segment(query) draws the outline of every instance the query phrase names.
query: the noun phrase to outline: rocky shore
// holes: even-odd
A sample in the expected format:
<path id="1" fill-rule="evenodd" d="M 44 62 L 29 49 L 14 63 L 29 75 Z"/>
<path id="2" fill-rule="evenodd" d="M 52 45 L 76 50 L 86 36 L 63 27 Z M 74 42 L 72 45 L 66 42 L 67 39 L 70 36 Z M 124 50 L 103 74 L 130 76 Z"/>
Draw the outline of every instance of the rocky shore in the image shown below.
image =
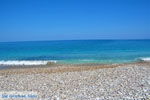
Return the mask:
<path id="1" fill-rule="evenodd" d="M 32 91 L 37 92 L 38 96 L 37 98 L 34 98 L 34 100 L 150 100 L 150 64 L 148 63 L 136 63 L 134 64 L 110 65 L 100 66 L 95 66 L 85 67 L 87 66 L 69 67 L 70 66 L 65 67 L 59 66 L 61 67 L 47 68 L 35 68 L 15 69 L 1 70 L 0 73 L 0 92 L 7 91 Z M 28 100 L 26 99 L 18 99 L 21 100 Z M 17 99 L 11 99 L 14 100 L 19 100 Z"/>

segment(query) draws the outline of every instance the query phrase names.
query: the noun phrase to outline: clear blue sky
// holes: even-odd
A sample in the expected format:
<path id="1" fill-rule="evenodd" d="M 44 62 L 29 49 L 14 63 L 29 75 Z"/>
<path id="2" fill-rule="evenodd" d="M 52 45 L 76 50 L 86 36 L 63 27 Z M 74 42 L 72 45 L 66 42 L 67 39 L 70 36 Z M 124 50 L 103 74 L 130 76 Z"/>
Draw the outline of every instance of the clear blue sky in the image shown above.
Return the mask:
<path id="1" fill-rule="evenodd" d="M 0 41 L 24 41 L 47 40 L 58 40 L 79 39 L 150 39 L 150 0 L 0 0 Z"/>

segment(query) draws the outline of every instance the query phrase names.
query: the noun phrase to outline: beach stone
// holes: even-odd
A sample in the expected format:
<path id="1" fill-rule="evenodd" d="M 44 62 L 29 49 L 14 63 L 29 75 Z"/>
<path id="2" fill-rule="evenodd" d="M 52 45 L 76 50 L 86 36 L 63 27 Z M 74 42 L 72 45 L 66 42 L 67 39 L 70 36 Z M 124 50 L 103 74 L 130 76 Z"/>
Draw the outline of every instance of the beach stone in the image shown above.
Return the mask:
<path id="1" fill-rule="evenodd" d="M 147 65 L 143 66 L 134 64 L 130 64 L 128 65 L 124 65 L 114 68 L 106 68 L 93 70 L 83 71 L 66 72 L 62 73 L 34 73 L 28 74 L 24 73 L 18 74 L 0 75 L 0 92 L 3 91 L 33 91 L 38 93 L 38 100 L 149 100 L 150 98 L 150 65 Z"/>

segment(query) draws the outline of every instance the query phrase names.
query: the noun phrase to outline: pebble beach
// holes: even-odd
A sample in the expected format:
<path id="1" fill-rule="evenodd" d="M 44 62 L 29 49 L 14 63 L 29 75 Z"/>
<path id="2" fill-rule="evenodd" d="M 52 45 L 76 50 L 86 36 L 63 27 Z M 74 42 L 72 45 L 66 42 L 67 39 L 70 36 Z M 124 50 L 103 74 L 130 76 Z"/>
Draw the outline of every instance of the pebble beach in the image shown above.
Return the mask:
<path id="1" fill-rule="evenodd" d="M 130 64 L 114 65 L 116 66 L 109 65 L 101 67 L 101 66 L 92 67 L 92 66 L 88 67 L 84 66 L 74 67 L 63 67 L 63 66 L 56 68 L 58 67 L 44 68 L 32 68 L 16 69 L 0 70 L 0 92 L 5 91 L 33 91 L 37 93 L 39 97 L 32 99 L 28 99 L 31 100 L 150 100 L 150 63 L 133 63 L 135 64 Z M 13 99 L 1 99 L 4 100 L 29 100 L 27 99 L 15 99 L 11 98 Z"/>

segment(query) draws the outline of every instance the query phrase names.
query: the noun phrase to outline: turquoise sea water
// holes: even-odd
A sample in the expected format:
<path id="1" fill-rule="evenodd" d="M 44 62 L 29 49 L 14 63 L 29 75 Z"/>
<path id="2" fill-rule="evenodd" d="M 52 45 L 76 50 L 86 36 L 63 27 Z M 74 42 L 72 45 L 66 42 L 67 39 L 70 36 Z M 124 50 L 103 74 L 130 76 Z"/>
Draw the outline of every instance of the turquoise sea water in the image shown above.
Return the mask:
<path id="1" fill-rule="evenodd" d="M 150 56 L 150 40 L 66 40 L 64 41 L 46 41 L 26 42 L 1 42 L 0 45 L 0 62 L 9 61 L 57 61 L 57 63 L 67 63 L 71 64 L 90 63 L 99 63 L 103 64 L 120 63 L 132 62 L 137 61 L 142 58 L 149 58 Z"/>

